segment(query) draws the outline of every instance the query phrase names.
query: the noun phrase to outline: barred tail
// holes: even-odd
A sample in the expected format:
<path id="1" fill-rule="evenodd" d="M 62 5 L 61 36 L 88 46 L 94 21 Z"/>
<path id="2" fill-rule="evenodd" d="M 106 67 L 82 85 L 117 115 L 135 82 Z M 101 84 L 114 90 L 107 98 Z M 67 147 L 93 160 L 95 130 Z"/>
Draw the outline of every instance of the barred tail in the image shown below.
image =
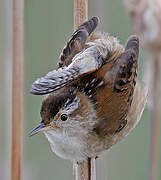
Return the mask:
<path id="1" fill-rule="evenodd" d="M 128 40 L 128 41 L 125 47 L 125 50 L 119 58 L 118 60 L 117 69 L 117 73 L 114 82 L 114 91 L 118 92 L 119 93 L 125 91 L 131 91 L 133 94 L 133 89 L 136 83 L 137 73 L 138 60 L 139 50 L 139 40 L 137 36 L 131 36 Z M 131 96 L 133 95 L 130 92 Z"/>

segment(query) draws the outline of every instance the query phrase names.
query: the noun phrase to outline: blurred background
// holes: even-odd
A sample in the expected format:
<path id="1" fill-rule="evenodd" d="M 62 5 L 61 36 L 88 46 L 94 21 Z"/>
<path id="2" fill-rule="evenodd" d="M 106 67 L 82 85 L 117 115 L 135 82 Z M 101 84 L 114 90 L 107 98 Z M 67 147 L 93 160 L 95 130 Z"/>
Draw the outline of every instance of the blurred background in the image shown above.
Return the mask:
<path id="1" fill-rule="evenodd" d="M 72 162 L 61 159 L 51 152 L 49 144 L 43 134 L 40 134 L 31 138 L 27 137 L 28 132 L 40 122 L 40 116 L 41 96 L 34 96 L 28 93 L 33 81 L 37 78 L 42 76 L 53 69 L 54 69 L 60 53 L 66 42 L 73 31 L 73 0 L 25 0 L 25 62 L 24 66 L 25 70 L 24 95 L 24 119 L 23 124 L 24 128 L 23 137 L 24 144 L 23 151 L 23 180 L 60 180 L 64 179 L 68 180 L 72 180 Z M 149 175 L 150 145 L 151 110 L 146 107 L 140 122 L 134 130 L 126 139 L 116 145 L 111 149 L 105 152 L 97 161 L 97 171 L 98 180 L 147 180 Z M 12 25 L 12 0 L 2 0 L 0 3 L 0 180 L 8 180 L 10 172 L 10 140 L 11 118 L 11 88 L 12 70 L 11 66 L 12 44 L 11 45 L 12 35 L 11 31 Z M 99 16 L 101 21 L 100 29 L 110 34 L 119 38 L 123 45 L 132 31 L 130 22 L 130 18 L 123 5 L 122 1 L 114 0 L 89 0 L 89 17 L 95 16 Z M 148 59 L 146 55 L 141 48 L 139 63 L 139 79 L 142 79 L 142 75 Z M 161 169 L 161 157 L 159 157 L 159 168 Z M 158 180 L 161 179 L 161 170 L 158 174 Z M 161 147 L 159 151 L 161 152 Z"/>

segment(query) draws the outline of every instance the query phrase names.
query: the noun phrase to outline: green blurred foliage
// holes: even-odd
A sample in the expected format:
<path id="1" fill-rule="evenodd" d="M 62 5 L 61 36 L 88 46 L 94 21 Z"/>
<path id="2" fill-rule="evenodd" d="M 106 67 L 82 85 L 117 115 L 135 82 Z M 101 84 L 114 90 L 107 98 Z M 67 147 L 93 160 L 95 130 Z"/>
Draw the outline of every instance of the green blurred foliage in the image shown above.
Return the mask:
<path id="1" fill-rule="evenodd" d="M 43 134 L 38 135 L 31 138 L 27 137 L 28 132 L 40 122 L 40 113 L 39 115 L 42 97 L 30 95 L 29 90 L 33 81 L 37 78 L 42 76 L 52 69 L 54 69 L 60 53 L 63 47 L 73 31 L 73 1 L 53 0 L 25 0 L 25 72 L 24 105 L 24 143 L 23 174 L 23 180 L 31 179 L 32 180 L 59 180 L 64 179 L 68 180 L 72 179 L 72 162 L 61 159 L 51 152 L 49 144 Z M 98 178 L 98 180 L 134 180 L 138 179 L 147 180 L 149 172 L 149 157 L 151 116 L 151 112 L 146 109 L 139 124 L 131 134 L 124 140 L 116 145 L 101 156 L 99 161 L 103 162 L 104 175 L 104 179 Z M 106 4 L 103 21 L 105 29 L 102 30 L 112 35 L 118 37 L 123 45 L 131 33 L 130 19 L 124 8 L 122 1 L 114 0 L 105 1 L 101 0 L 98 2 Z M 0 119 L 1 123 L 0 130 L 1 139 L 0 146 L 4 146 L 0 150 L 0 159 L 3 160 L 3 157 L 8 156 L 6 149 L 6 140 L 3 125 L 8 132 L 7 126 L 3 119 L 4 115 L 5 109 Z M 89 0 L 89 17 L 94 16 L 96 11 L 102 12 L 100 8 L 95 8 L 95 12 L 91 7 L 93 7 L 93 1 Z M 140 75 L 143 71 L 143 64 L 145 56 L 141 50 L 140 63 Z M 1 97 L 0 110 L 3 111 L 2 106 L 5 102 L 4 97 Z M 0 38 L 2 39 L 4 32 L 0 31 Z M 0 42 L 0 51 L 2 48 L 3 44 Z M 1 160 L 0 168 L 4 167 Z M 5 92 L 4 87 L 1 92 Z M 3 81 L 0 85 L 3 87 Z M 1 70 L 0 75 L 4 72 Z M 7 170 L 5 173 L 9 173 Z"/>

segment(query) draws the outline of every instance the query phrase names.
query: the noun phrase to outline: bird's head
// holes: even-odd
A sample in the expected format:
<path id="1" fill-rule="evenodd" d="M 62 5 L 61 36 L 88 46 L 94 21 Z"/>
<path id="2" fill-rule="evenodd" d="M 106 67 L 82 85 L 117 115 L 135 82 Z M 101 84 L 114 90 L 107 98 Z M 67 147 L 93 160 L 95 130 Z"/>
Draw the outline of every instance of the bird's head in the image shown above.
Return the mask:
<path id="1" fill-rule="evenodd" d="M 69 134 L 74 135 L 82 132 L 83 133 L 91 131 L 96 121 L 95 122 L 96 117 L 96 113 L 91 102 L 89 100 L 85 95 L 74 88 L 70 86 L 71 87 L 66 87 L 52 93 L 51 93 L 45 97 L 42 103 L 40 114 L 41 116 L 41 124 L 39 125 L 30 132 L 29 135 L 30 136 L 34 135 L 42 131 L 51 131 L 54 133 L 61 133 L 66 132 Z"/>

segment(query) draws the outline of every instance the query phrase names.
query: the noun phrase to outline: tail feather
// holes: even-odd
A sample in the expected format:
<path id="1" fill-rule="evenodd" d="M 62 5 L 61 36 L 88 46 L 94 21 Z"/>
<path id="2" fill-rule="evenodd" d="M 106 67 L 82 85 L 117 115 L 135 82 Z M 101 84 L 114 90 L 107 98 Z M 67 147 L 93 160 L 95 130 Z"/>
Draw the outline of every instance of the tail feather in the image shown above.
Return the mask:
<path id="1" fill-rule="evenodd" d="M 139 40 L 138 36 L 134 35 L 133 35 L 129 37 L 126 44 L 125 48 L 125 52 L 127 50 L 132 50 L 133 48 L 133 52 L 134 51 L 137 58 L 138 58 L 139 52 Z"/>
<path id="2" fill-rule="evenodd" d="M 116 70 L 117 72 L 114 83 L 114 91 L 119 92 L 117 93 L 129 90 L 130 87 L 131 89 L 131 84 L 133 88 L 134 87 L 136 83 L 137 71 L 138 62 L 139 46 L 139 41 L 137 37 L 135 36 L 131 36 L 129 39 L 125 48 L 125 50 L 119 58 L 118 61 L 119 62 L 115 65 L 117 66 Z"/>

